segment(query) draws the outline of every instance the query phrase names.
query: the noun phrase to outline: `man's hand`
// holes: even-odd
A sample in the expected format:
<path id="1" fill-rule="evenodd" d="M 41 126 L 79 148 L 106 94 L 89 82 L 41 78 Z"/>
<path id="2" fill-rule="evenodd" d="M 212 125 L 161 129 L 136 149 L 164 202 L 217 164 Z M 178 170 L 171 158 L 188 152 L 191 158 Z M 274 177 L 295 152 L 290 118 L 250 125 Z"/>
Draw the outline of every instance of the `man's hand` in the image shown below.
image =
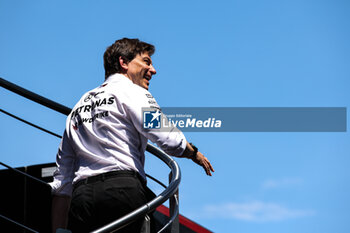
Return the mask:
<path id="1" fill-rule="evenodd" d="M 211 172 L 214 172 L 214 170 L 211 164 L 207 158 L 200 152 L 198 151 L 195 156 L 191 158 L 194 162 L 201 166 L 202 166 L 205 171 L 207 175 L 212 176 Z"/>
<path id="2" fill-rule="evenodd" d="M 187 142 L 186 148 L 182 156 L 192 159 L 192 161 L 193 161 L 199 165 L 202 166 L 205 171 L 207 175 L 212 176 L 211 172 L 214 172 L 214 170 L 211 164 L 207 158 L 200 152 L 198 151 L 195 155 L 195 149 Z"/>

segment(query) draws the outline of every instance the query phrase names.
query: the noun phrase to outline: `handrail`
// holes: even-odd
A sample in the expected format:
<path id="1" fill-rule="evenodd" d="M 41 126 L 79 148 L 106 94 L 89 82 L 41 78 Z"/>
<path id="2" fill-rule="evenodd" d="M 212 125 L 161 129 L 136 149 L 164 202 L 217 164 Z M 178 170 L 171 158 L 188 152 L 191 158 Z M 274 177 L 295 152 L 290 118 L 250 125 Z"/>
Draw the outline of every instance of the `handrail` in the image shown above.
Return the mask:
<path id="1" fill-rule="evenodd" d="M 60 138 L 61 138 L 61 136 L 57 134 L 43 128 L 39 126 L 25 120 L 6 111 L 2 109 L 0 109 L 0 113 L 1 112 L 11 117 L 23 122 L 24 123 L 25 123 L 33 127 L 43 131 L 47 133 L 57 137 Z"/>
<path id="2" fill-rule="evenodd" d="M 38 182 L 44 185 L 51 187 L 49 184 L 41 180 L 26 173 L 19 170 L 8 165 L 3 163 L 3 162 L 0 161 L 0 165 L 1 165 L 18 173 L 29 178 Z"/>
<path id="3" fill-rule="evenodd" d="M 28 227 L 13 220 L 0 214 L 0 218 L 2 218 L 20 227 L 24 229 L 35 233 L 39 233 L 39 232 L 32 229 Z"/>
<path id="4" fill-rule="evenodd" d="M 51 109 L 61 113 L 67 115 L 71 112 L 71 109 L 58 103 L 48 99 L 35 93 L 23 88 L 4 79 L 0 77 L 0 86 L 15 93 L 33 101 L 40 104 L 45 106 Z"/>
<path id="5" fill-rule="evenodd" d="M 174 197 L 176 204 L 174 212 L 172 216 L 170 216 L 170 221 L 169 219 L 168 223 L 165 224 L 162 229 L 157 232 L 160 233 L 164 231 L 166 229 L 174 222 L 176 218 L 179 214 L 179 203 L 178 199 L 176 195 L 174 195 Z"/>
<path id="6" fill-rule="evenodd" d="M 163 188 L 167 188 L 167 186 L 165 185 L 160 181 L 148 174 L 146 174 L 146 177 L 150 178 L 152 180 L 162 186 Z"/>
<path id="7" fill-rule="evenodd" d="M 120 229 L 125 226 L 134 221 L 138 218 L 148 213 L 156 208 L 167 200 L 172 196 L 173 196 L 178 189 L 181 179 L 181 174 L 180 169 L 177 163 L 168 155 L 164 152 L 158 148 L 149 143 L 148 142 L 146 150 L 154 155 L 167 164 L 170 169 L 172 174 L 169 186 L 160 194 L 153 200 L 121 218 L 116 220 L 112 223 L 108 224 L 101 228 L 94 231 L 94 233 L 107 232 L 113 232 Z M 68 107 L 62 105 L 37 94 L 18 86 L 0 77 L 0 86 L 31 100 L 68 116 L 71 111 Z M 178 202 L 175 211 L 171 211 L 174 213 L 170 218 L 170 221 L 162 228 L 160 232 L 169 226 L 173 221 L 178 213 Z"/>

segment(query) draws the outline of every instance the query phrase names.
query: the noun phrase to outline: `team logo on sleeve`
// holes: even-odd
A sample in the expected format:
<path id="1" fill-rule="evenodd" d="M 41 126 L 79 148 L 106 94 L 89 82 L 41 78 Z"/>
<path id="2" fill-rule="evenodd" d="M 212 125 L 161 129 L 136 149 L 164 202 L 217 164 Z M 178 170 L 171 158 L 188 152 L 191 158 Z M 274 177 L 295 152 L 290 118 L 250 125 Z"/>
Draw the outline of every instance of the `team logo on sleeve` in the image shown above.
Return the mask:
<path id="1" fill-rule="evenodd" d="M 144 110 L 143 113 L 143 128 L 146 129 L 160 129 L 161 127 L 161 113 L 158 109 L 156 110 Z"/>

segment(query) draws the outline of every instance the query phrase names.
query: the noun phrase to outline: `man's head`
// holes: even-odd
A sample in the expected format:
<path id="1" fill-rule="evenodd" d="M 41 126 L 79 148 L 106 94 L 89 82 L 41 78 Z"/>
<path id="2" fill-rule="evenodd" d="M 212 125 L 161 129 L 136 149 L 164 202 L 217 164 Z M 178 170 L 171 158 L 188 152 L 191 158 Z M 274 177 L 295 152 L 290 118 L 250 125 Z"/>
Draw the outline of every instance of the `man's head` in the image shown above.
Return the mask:
<path id="1" fill-rule="evenodd" d="M 150 57 L 154 53 L 155 49 L 153 45 L 143 42 L 137 39 L 132 39 L 124 38 L 115 42 L 115 43 L 108 47 L 104 54 L 104 60 L 105 76 L 106 80 L 110 75 L 117 73 L 121 73 L 125 75 L 136 84 L 146 89 L 148 89 L 150 79 L 156 72 L 152 64 L 152 61 Z"/>

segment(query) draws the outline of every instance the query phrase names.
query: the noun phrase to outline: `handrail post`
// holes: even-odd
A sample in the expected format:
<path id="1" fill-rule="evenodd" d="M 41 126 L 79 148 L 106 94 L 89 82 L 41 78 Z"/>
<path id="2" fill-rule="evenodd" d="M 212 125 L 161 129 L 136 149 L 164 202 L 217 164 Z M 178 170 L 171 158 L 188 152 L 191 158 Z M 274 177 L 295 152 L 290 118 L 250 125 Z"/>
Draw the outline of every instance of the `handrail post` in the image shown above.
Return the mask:
<path id="1" fill-rule="evenodd" d="M 179 202 L 179 188 L 177 188 L 175 193 L 174 194 L 174 195 L 169 198 L 169 216 L 177 215 L 176 216 L 172 224 L 171 223 L 170 232 L 173 233 L 178 233 L 180 232 L 179 225 L 179 213 L 180 212 L 176 211 L 179 207 L 178 208 Z M 169 183 L 171 182 L 172 176 L 172 172 L 170 172 L 169 175 Z"/>
<path id="2" fill-rule="evenodd" d="M 150 233 L 151 231 L 151 225 L 150 227 L 151 223 L 151 219 L 147 214 L 144 219 L 144 221 L 141 229 L 141 233 Z"/>

